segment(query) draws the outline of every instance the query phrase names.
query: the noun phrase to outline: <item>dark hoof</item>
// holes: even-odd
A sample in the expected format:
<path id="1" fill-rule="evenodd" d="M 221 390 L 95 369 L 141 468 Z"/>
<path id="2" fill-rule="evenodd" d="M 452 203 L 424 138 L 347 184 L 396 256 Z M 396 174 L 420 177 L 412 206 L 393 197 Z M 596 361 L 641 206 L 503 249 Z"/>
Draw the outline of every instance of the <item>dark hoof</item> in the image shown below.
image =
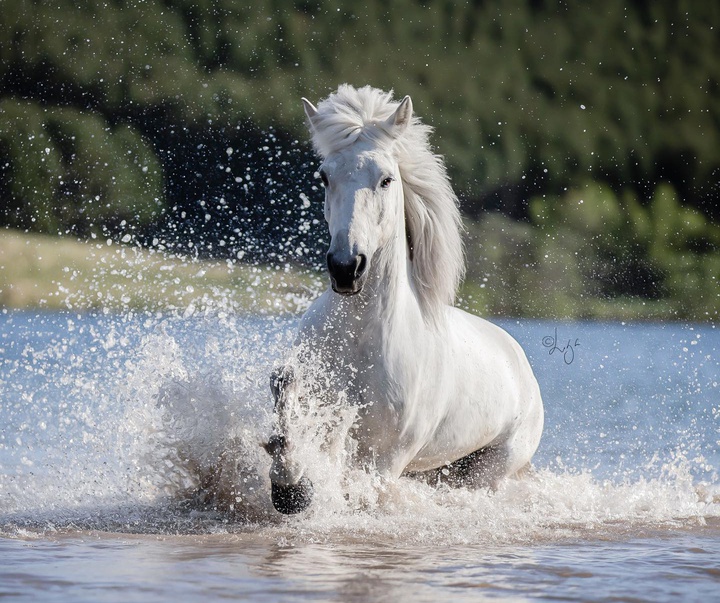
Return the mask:
<path id="1" fill-rule="evenodd" d="M 275 508 L 278 512 L 285 514 L 296 514 L 301 512 L 308 508 L 312 500 L 313 490 L 313 486 L 311 481 L 303 476 L 296 485 L 283 486 L 278 484 L 272 483 L 272 501 Z"/>

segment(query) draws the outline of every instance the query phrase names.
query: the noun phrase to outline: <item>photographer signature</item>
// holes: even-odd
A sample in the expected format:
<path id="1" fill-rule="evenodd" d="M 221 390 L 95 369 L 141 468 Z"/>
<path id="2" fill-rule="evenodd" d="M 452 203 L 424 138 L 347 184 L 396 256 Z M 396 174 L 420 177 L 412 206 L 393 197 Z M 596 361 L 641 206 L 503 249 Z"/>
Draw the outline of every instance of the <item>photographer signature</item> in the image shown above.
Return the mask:
<path id="1" fill-rule="evenodd" d="M 558 341 L 557 326 L 554 331 L 554 336 L 545 336 L 542 340 L 542 345 L 547 348 L 549 348 L 549 355 L 552 355 L 556 351 L 560 352 L 563 356 L 565 364 L 570 365 L 573 361 L 575 357 L 575 348 L 580 346 L 579 341 L 576 337 L 574 344 L 570 338 L 564 347 L 558 347 L 557 342 Z"/>

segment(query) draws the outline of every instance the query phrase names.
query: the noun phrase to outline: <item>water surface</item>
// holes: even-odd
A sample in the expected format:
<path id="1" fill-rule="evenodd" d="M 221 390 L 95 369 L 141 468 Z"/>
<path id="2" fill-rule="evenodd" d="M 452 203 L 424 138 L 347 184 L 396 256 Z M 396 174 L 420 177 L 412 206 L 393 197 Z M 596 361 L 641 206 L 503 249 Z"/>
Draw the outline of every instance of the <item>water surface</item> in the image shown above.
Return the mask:
<path id="1" fill-rule="evenodd" d="M 415 601 L 504 599 L 690 601 L 713 600 L 720 591 L 720 406 L 718 398 L 720 336 L 713 326 L 500 321 L 524 346 L 539 379 L 546 407 L 546 430 L 529 479 L 506 481 L 497 492 L 454 490 L 403 479 L 388 485 L 369 473 L 345 468 L 337 457 L 315 456 L 309 470 L 318 490 L 313 508 L 298 517 L 281 517 L 271 508 L 267 476 L 270 461 L 258 445 L 270 433 L 272 404 L 267 386 L 269 373 L 292 340 L 295 320 L 214 315 L 183 318 L 149 315 L 14 314 L 0 314 L 0 594 L 10 600 L 143 601 L 230 599 L 257 601 Z M 232 485 L 232 500 L 221 503 L 196 494 L 203 471 L 220 463 L 220 482 Z"/>

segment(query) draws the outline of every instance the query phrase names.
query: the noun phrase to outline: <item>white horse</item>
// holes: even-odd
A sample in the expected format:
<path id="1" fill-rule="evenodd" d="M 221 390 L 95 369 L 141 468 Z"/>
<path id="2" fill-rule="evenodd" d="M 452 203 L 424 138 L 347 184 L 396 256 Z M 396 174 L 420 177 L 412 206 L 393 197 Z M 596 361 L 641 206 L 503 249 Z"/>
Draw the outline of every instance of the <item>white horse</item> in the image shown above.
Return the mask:
<path id="1" fill-rule="evenodd" d="M 311 370 L 324 373 L 313 387 L 312 397 L 324 404 L 340 399 L 356 407 L 357 417 L 351 436 L 356 442 L 355 461 L 389 478 L 434 470 L 437 477 L 458 485 L 494 488 L 500 479 L 526 469 L 539 443 L 543 426 L 543 408 L 539 388 L 520 344 L 502 329 L 452 306 L 464 269 L 460 213 L 442 159 L 429 148 L 429 128 L 413 116 L 411 99 L 407 96 L 399 103 L 378 89 L 343 85 L 316 107 L 303 98 L 315 149 L 323 159 L 319 172 L 325 191 L 324 213 L 332 239 L 326 259 L 331 285 L 302 316 L 294 359 L 272 377 L 278 431 L 265 446 L 272 457 L 271 478 L 273 504 L 282 513 L 297 513 L 311 504 L 312 485 L 294 451 L 296 444 L 289 434 Z"/>

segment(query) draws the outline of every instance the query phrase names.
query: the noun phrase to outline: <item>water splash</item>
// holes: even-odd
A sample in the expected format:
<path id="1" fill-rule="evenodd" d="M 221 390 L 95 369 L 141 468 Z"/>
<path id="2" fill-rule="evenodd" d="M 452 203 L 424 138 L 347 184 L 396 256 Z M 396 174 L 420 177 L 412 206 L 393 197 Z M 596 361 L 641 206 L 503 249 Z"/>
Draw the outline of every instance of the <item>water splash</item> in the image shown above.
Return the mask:
<path id="1" fill-rule="evenodd" d="M 720 519 L 720 487 L 713 459 L 703 455 L 708 443 L 695 441 L 691 430 L 684 430 L 668 453 L 666 443 L 625 461 L 624 467 L 610 472 L 578 464 L 578 448 L 584 446 L 570 430 L 562 437 L 549 430 L 551 460 L 540 453 L 534 473 L 525 479 L 505 481 L 497 491 L 454 489 L 406 478 L 388 483 L 371 472 L 347 466 L 352 451 L 347 439 L 354 414 L 315 407 L 302 418 L 300 454 L 316 490 L 311 510 L 291 519 L 277 515 L 269 499 L 269 458 L 260 446 L 272 431 L 272 402 L 268 385 L 270 373 L 290 347 L 295 331 L 295 319 L 251 318 L 217 313 L 189 318 L 178 316 L 31 315 L 19 313 L 3 315 L 2 332 L 8 353 L 2 364 L 3 429 L 0 443 L 0 532 L 14 535 L 49 530 L 90 529 L 125 532 L 180 533 L 252 532 L 285 541 L 363 540 L 445 544 L 558 540 L 591 534 L 610 538 L 631 530 L 702 526 Z M 689 426 L 708 420 L 704 409 L 688 422 Z M 325 443 L 328 432 L 338 435 L 330 446 Z M 633 449 L 630 439 L 617 446 Z"/>

